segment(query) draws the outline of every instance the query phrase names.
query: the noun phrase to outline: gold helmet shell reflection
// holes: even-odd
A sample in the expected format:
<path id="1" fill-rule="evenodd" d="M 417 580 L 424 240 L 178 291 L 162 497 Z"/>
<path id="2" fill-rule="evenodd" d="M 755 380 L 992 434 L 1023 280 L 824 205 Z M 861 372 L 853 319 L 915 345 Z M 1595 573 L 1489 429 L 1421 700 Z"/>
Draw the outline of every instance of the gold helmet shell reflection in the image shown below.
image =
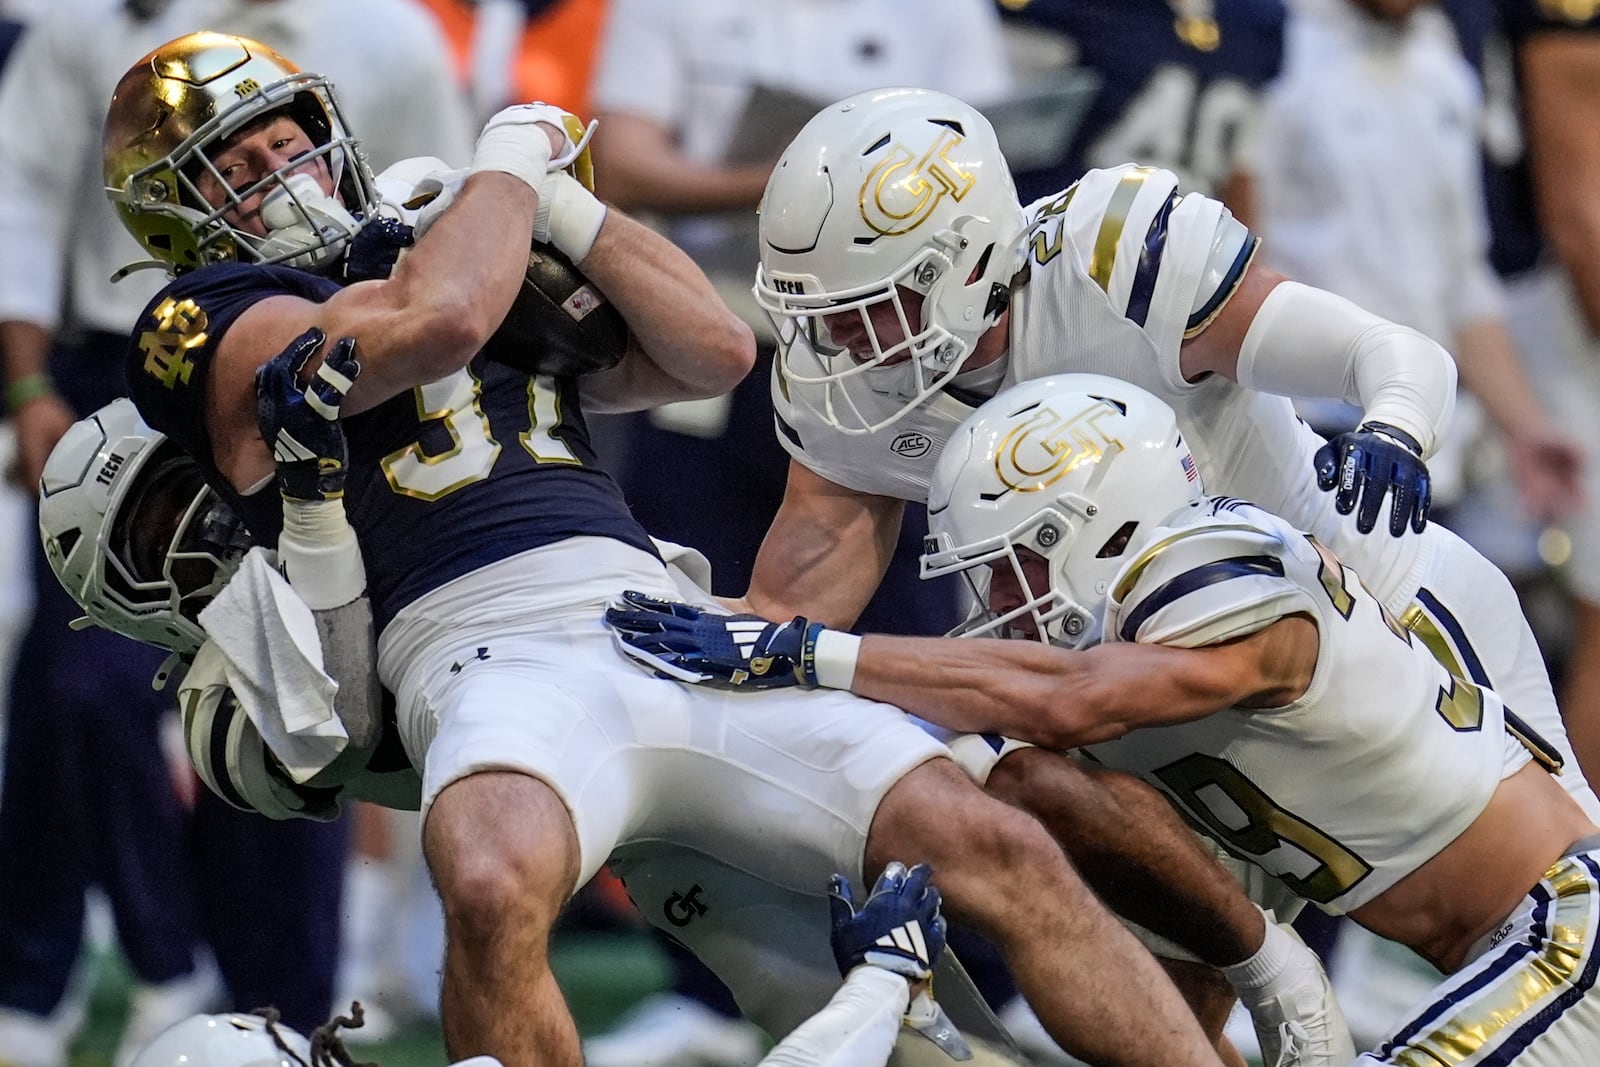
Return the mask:
<path id="1" fill-rule="evenodd" d="M 376 200 L 371 175 L 339 111 L 331 83 L 319 75 L 308 73 L 263 44 L 241 37 L 201 30 L 167 42 L 136 62 L 118 81 L 102 131 L 105 189 L 123 223 L 150 255 L 175 273 L 222 261 L 268 262 L 258 251 L 261 240 L 230 226 L 223 215 L 240 200 L 260 191 L 262 183 L 233 193 L 228 204 L 210 205 L 201 197 L 193 179 L 210 164 L 208 154 L 233 133 L 273 112 L 285 111 L 295 118 L 327 161 L 341 199 L 352 213 L 366 216 Z M 284 176 L 274 173 L 262 182 L 281 182 Z"/>

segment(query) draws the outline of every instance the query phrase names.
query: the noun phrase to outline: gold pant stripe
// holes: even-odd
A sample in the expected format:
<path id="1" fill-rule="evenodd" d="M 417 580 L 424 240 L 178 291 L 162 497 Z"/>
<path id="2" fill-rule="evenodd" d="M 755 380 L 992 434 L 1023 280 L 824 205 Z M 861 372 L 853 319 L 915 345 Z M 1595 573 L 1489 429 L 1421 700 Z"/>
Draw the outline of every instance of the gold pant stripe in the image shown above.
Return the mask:
<path id="1" fill-rule="evenodd" d="M 1596 937 L 1600 923 L 1600 881 L 1579 858 L 1563 858 L 1547 872 L 1542 883 L 1551 894 L 1539 948 L 1532 954 L 1512 945 L 1492 952 L 1493 962 L 1475 974 L 1472 968 L 1436 992 L 1437 1001 L 1417 1018 L 1424 1019 L 1445 1007 L 1444 994 L 1457 1001 L 1449 1015 L 1405 1039 L 1404 1045 L 1380 1051 L 1381 1062 L 1399 1067 L 1451 1067 L 1477 1060 L 1480 1054 L 1505 1040 L 1524 1046 L 1537 1038 L 1539 1033 L 1517 1034 L 1519 1027 L 1537 1025 L 1536 1014 L 1546 1012 L 1539 1034 L 1559 1020 L 1561 1012 L 1547 1012 L 1556 998 L 1594 983 Z M 1485 1062 L 1500 1062 L 1491 1051 Z"/>

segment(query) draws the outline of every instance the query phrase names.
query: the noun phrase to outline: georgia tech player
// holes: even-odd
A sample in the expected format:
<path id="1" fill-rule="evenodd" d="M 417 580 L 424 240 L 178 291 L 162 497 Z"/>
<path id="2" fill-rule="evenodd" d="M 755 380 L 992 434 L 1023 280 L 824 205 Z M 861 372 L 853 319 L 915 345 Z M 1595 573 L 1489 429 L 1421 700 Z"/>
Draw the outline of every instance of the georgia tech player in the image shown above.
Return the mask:
<path id="1" fill-rule="evenodd" d="M 1594 817 L 1600 804 L 1575 766 L 1539 650 L 1506 578 L 1451 532 L 1427 524 L 1428 479 L 1424 461 L 1453 405 L 1455 373 L 1449 354 L 1422 335 L 1251 263 L 1257 240 L 1214 199 L 1179 192 L 1168 172 L 1130 165 L 1090 172 L 1056 196 L 1019 206 L 991 127 L 977 111 L 947 96 L 919 89 L 886 89 L 846 99 L 821 111 L 790 145 L 770 181 L 760 224 L 762 256 L 755 291 L 783 337 L 772 389 L 779 435 L 792 458 L 785 501 L 758 557 L 750 590 L 737 606 L 772 618 L 804 614 L 848 627 L 878 580 L 905 500 L 925 500 L 932 469 L 956 424 L 1002 386 L 1062 371 L 1101 372 L 1136 383 L 1172 404 L 1208 485 L 1280 513 L 1359 568 L 1372 592 L 1466 678 L 1496 688 L 1564 757 L 1561 781 Z M 1295 418 L 1288 396 L 1342 397 L 1365 406 L 1362 428 L 1325 442 Z M 1388 536 L 1372 532 L 1389 500 Z"/>
<path id="2" fill-rule="evenodd" d="M 648 682 L 619 661 L 600 618 L 605 600 L 635 579 L 670 595 L 679 588 L 594 455 L 583 419 L 585 402 L 619 410 L 723 392 L 751 366 L 751 333 L 719 302 L 703 274 L 665 240 L 595 199 L 565 168 L 581 159 L 580 125 L 545 105 L 510 108 L 488 121 L 461 189 L 387 276 L 348 285 L 324 272 L 365 216 L 363 164 L 325 84 L 253 42 L 198 33 L 167 44 L 126 73 L 106 117 L 106 182 L 126 225 L 175 276 L 134 326 L 127 355 L 130 391 L 144 418 L 186 450 L 260 543 L 274 543 L 287 517 L 265 486 L 275 474 L 273 445 L 256 421 L 258 373 L 277 351 L 286 357 L 314 330 L 354 339 L 359 378 L 310 357 L 303 373 L 339 392 L 349 457 L 341 505 L 363 551 L 382 682 L 396 696 L 396 721 L 408 758 L 422 773 L 423 849 L 447 918 L 440 1017 L 452 1053 L 492 1053 L 508 1065 L 578 1062 L 577 1035 L 548 966 L 548 933 L 570 893 L 622 845 L 657 839 L 741 863 L 747 873 L 790 888 L 896 856 L 937 865 L 946 902 L 999 943 L 1050 1032 L 1087 1057 L 1130 1064 L 1216 1061 L 1170 984 L 1088 892 L 1041 828 L 979 792 L 897 709 L 854 700 L 832 709 L 834 728 L 817 728 L 822 704 L 789 713 L 740 701 L 699 704 L 680 687 Z M 632 337 L 622 363 L 600 375 L 529 376 L 482 353 L 518 295 L 535 237 L 561 250 L 616 304 Z M 807 1014 L 821 1005 L 792 996 L 779 1009 Z"/>
<path id="3" fill-rule="evenodd" d="M 1101 375 L 1054 375 L 1012 386 L 981 406 L 951 437 L 933 477 L 925 575 L 963 573 L 989 608 L 964 641 L 845 635 L 798 618 L 788 623 L 715 615 L 631 595 L 608 616 L 642 662 L 676 676 L 734 687 L 752 678 L 839 687 L 897 703 L 953 730 L 991 731 L 1058 750 L 1086 744 L 1091 758 L 1141 774 L 1232 854 L 1260 867 L 1306 899 L 1412 948 L 1451 976 L 1359 1064 L 1484 1063 L 1587 1067 L 1600 1035 L 1600 830 L 1550 772 L 1552 757 L 1494 692 L 1444 669 L 1424 636 L 1400 625 L 1328 548 L 1278 517 L 1233 497 L 1205 497 L 1173 411 L 1147 391 Z"/>

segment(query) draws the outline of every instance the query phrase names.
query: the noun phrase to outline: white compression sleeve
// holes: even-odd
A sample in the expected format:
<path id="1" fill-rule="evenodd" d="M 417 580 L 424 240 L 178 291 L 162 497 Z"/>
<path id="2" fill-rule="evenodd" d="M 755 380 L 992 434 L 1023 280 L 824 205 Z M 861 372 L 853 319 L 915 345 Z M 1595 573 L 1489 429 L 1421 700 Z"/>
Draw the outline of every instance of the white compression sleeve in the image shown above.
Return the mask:
<path id="1" fill-rule="evenodd" d="M 1421 333 L 1379 317 L 1332 293 L 1292 281 L 1277 284 L 1258 310 L 1240 348 L 1236 378 L 1242 386 L 1291 397 L 1344 399 L 1364 406 L 1363 421 L 1381 421 L 1406 432 L 1422 445 L 1424 457 L 1433 454 L 1454 410 L 1456 384 L 1456 365 L 1447 351 Z"/>
<path id="2" fill-rule="evenodd" d="M 362 554 L 352 527 L 348 523 L 342 500 L 306 502 L 285 499 L 283 504 L 284 522 L 278 545 L 279 566 L 295 591 L 312 610 L 321 644 L 325 671 L 339 684 L 334 709 L 350 736 L 349 758 L 342 756 L 318 778 L 335 779 L 361 769 L 381 733 L 381 687 L 376 675 L 375 636 Z"/>
<path id="3" fill-rule="evenodd" d="M 897 1039 L 909 1001 L 909 987 L 905 978 L 880 968 L 866 965 L 855 968 L 825 1007 L 790 1033 L 761 1061 L 758 1067 L 883 1067 Z"/>

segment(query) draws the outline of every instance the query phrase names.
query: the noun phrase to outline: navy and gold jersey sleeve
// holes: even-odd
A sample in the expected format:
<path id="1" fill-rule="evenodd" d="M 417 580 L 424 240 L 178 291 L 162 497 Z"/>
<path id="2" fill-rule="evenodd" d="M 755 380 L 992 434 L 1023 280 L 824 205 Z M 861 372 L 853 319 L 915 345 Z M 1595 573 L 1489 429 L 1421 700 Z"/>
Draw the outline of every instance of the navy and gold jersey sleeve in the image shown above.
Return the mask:
<path id="1" fill-rule="evenodd" d="M 326 301 L 339 287 L 334 282 L 295 269 L 236 264 L 221 264 L 180 276 L 159 293 L 144 310 L 131 336 L 125 364 L 130 393 L 142 417 L 153 427 L 167 435 L 208 468 L 213 466 L 205 419 L 206 384 L 216 348 L 228 328 L 252 305 L 270 296 L 292 295 L 318 302 Z"/>

